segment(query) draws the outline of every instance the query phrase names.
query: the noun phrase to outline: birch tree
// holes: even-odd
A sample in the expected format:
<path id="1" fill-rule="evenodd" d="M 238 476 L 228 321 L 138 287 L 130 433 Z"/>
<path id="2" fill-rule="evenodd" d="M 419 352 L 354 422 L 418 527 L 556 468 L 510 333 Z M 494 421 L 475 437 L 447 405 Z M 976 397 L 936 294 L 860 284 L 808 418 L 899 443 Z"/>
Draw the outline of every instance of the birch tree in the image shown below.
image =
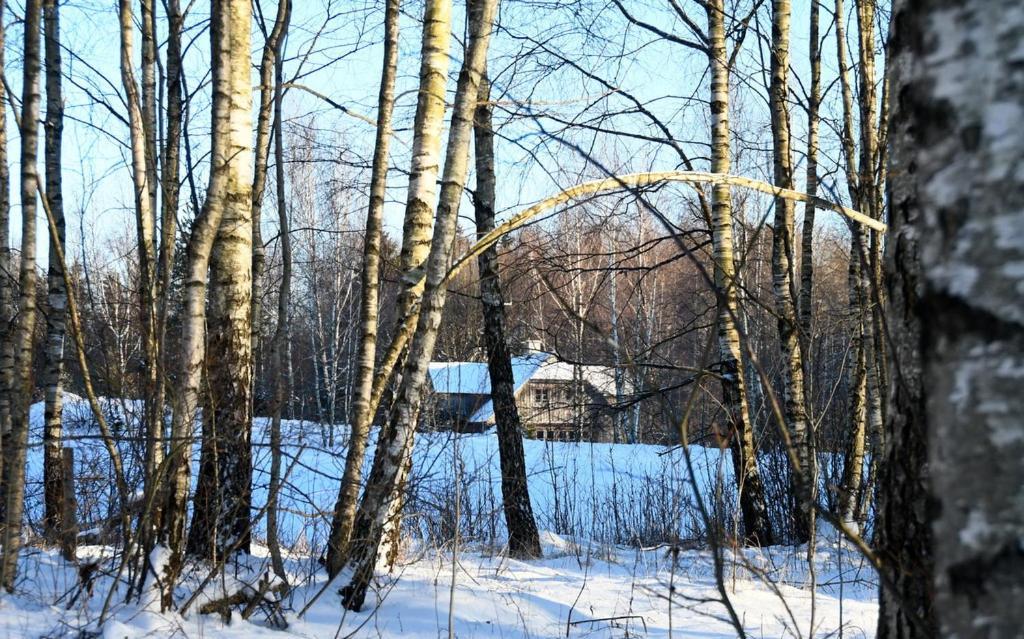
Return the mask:
<path id="1" fill-rule="evenodd" d="M 805 403 L 804 372 L 798 323 L 795 286 L 794 222 L 795 202 L 776 196 L 774 204 L 774 223 L 772 235 L 772 269 L 779 337 L 784 364 L 782 374 L 785 424 L 779 424 L 786 432 L 786 444 L 792 464 L 792 484 L 798 506 L 794 519 L 796 540 L 805 542 L 810 536 L 809 524 L 812 466 L 814 462 L 811 452 Z M 789 0 L 772 0 L 772 37 L 770 101 L 773 142 L 773 167 L 775 185 L 792 190 L 794 182 L 788 101 L 788 73 L 790 62 L 789 48 L 791 9 Z"/>
<path id="2" fill-rule="evenodd" d="M 207 331 L 207 369 L 210 413 L 203 421 L 202 453 L 188 546 L 192 555 L 213 561 L 222 560 L 234 552 L 249 552 L 252 467 L 251 435 L 252 427 L 252 239 L 253 154 L 251 139 L 253 94 L 249 78 L 250 58 L 251 3 L 243 0 L 225 0 L 216 4 L 211 30 L 221 30 L 218 45 L 230 44 L 222 57 L 214 57 L 215 64 L 224 65 L 224 72 L 230 79 L 227 109 L 230 126 L 226 157 L 214 157 L 213 171 L 223 170 L 223 188 L 214 190 L 212 181 L 207 196 L 207 207 L 219 206 L 222 210 L 210 258 L 210 280 Z"/>
<path id="3" fill-rule="evenodd" d="M 858 514 L 865 499 L 863 472 L 869 434 L 877 440 L 882 418 L 881 384 L 874 333 L 878 330 L 877 300 L 880 284 L 877 254 L 881 247 L 880 235 L 860 226 L 851 226 L 849 281 L 849 313 L 851 344 L 847 367 L 848 385 L 848 402 L 851 426 L 849 440 L 844 456 L 844 470 L 839 492 L 839 516 L 850 526 L 859 527 Z M 847 47 L 847 34 L 844 1 L 835 0 L 836 53 L 838 60 L 843 122 L 840 133 L 845 176 L 852 205 L 873 219 L 881 219 L 879 196 L 882 182 L 876 165 L 879 156 L 875 101 L 875 91 L 873 11 L 863 1 L 857 1 L 858 27 L 857 103 L 855 107 Z"/>
<path id="4" fill-rule="evenodd" d="M 1024 140 L 1015 126 L 1024 118 L 1024 85 L 1020 77 L 1024 31 L 1024 8 L 1011 0 L 898 3 L 893 8 L 891 87 L 893 96 L 889 205 L 892 224 L 885 255 L 892 404 L 887 416 L 878 545 L 887 588 L 882 588 L 878 637 L 1013 637 L 1024 627 L 1024 574 L 1020 542 L 1024 534 L 1024 506 L 1019 488 L 1024 484 L 1024 397 L 1020 391 L 1024 367 L 1024 307 L 1019 266 L 1024 258 L 1024 174 Z"/>
<path id="5" fill-rule="evenodd" d="M 385 354 L 371 391 L 370 414 L 374 413 L 380 402 L 392 372 L 397 369 L 414 327 L 419 298 L 422 292 L 422 278 L 429 249 L 440 167 L 447 77 L 450 61 L 449 53 L 451 30 L 451 0 L 427 0 L 424 9 L 424 27 L 421 46 L 419 88 L 413 131 L 412 156 L 403 226 L 399 269 L 401 280 L 396 316 L 396 338 Z"/>
<path id="6" fill-rule="evenodd" d="M 816 417 L 812 412 L 814 408 L 813 381 L 811 362 L 814 333 L 813 315 L 814 287 L 814 242 L 816 207 L 812 202 L 804 205 L 800 265 L 800 287 L 797 308 L 798 329 L 803 367 L 804 395 L 806 426 L 805 450 L 807 464 L 801 471 L 807 473 L 802 479 L 802 495 L 798 493 L 798 503 L 806 508 L 803 513 L 797 513 L 798 518 L 796 529 L 798 536 L 804 522 L 811 542 L 808 546 L 808 556 L 813 558 L 814 546 L 813 538 L 816 532 L 816 509 L 818 494 L 818 475 Z M 820 0 L 811 0 L 809 14 L 809 43 L 808 60 L 810 67 L 810 83 L 807 99 L 807 141 L 805 183 L 805 191 L 812 196 L 817 196 L 821 87 L 820 28 L 819 24 Z"/>
<path id="7" fill-rule="evenodd" d="M 197 421 L 204 359 L 206 354 L 205 342 L 207 277 L 212 248 L 226 210 L 233 206 L 235 218 L 248 216 L 241 208 L 251 209 L 252 168 L 251 159 L 251 106 L 252 90 L 249 72 L 251 4 L 242 0 L 225 0 L 213 4 L 210 29 L 213 83 L 211 168 L 206 200 L 192 227 L 187 246 L 183 321 L 181 386 L 172 421 L 173 455 L 169 470 L 172 486 L 168 512 L 168 545 L 172 554 L 165 583 L 173 584 L 181 567 L 190 476 L 188 463 L 194 425 Z M 207 528 L 200 528 L 195 548 L 205 555 L 211 551 L 212 539 Z M 242 267 L 246 273 L 251 270 L 251 254 L 247 254 Z M 245 234 L 236 220 L 234 232 Z M 235 320 L 241 321 L 241 312 L 236 309 Z M 204 490 L 211 491 L 215 486 L 206 486 Z M 211 512 L 204 506 L 204 515 Z"/>
<path id="8" fill-rule="evenodd" d="M 156 337 L 155 274 L 156 259 L 154 202 L 152 190 L 156 184 L 151 171 L 147 134 L 147 118 L 151 114 L 143 111 L 142 100 L 150 96 L 140 96 L 134 70 L 134 20 L 131 0 L 119 0 L 120 39 L 120 73 L 128 111 L 131 167 L 136 223 L 136 245 L 139 273 L 139 309 L 143 357 L 146 364 L 143 374 L 144 417 L 146 461 L 145 472 L 147 494 L 155 494 L 158 490 L 157 470 L 163 459 L 163 409 L 154 405 L 157 383 L 156 375 L 158 354 Z M 148 551 L 160 527 L 161 504 L 156 500 L 157 508 L 146 518 L 141 529 L 143 551 Z M 143 56 L 146 91 L 152 91 L 150 74 L 155 73 L 145 65 L 152 64 L 152 52 L 143 51 Z M 151 44 L 147 36 L 144 40 L 144 48 Z M 142 15 L 144 25 L 151 16 Z"/>
<path id="9" fill-rule="evenodd" d="M 883 388 L 885 384 L 884 343 L 882 336 L 882 233 L 867 231 L 868 241 L 862 246 L 864 253 L 863 270 L 866 334 L 864 345 L 866 370 L 867 414 L 866 448 L 869 453 L 867 481 L 861 488 L 857 496 L 857 512 L 853 514 L 859 527 L 865 524 L 872 495 L 880 450 L 884 415 Z M 856 0 L 859 53 L 859 70 L 860 152 L 859 169 L 861 174 L 858 183 L 861 209 L 875 219 L 881 220 L 884 214 L 882 208 L 884 177 L 879 161 L 883 155 L 880 146 L 882 124 L 878 120 L 878 96 L 876 75 L 875 30 L 875 1 Z"/>
<path id="10" fill-rule="evenodd" d="M 732 202 L 729 186 L 717 183 L 712 190 L 712 232 L 714 259 L 714 281 L 718 297 L 717 322 L 723 404 L 730 433 L 730 449 L 734 466 L 746 541 L 755 545 L 771 545 L 774 539 L 764 500 L 764 490 L 757 463 L 754 436 L 741 361 L 741 345 L 736 323 L 739 316 L 734 255 Z M 711 0 L 706 7 L 708 30 L 708 57 L 711 68 L 711 172 L 726 175 L 730 170 L 729 87 L 730 65 L 726 49 L 724 0 Z"/>
<path id="11" fill-rule="evenodd" d="M 332 577 L 342 568 L 355 517 L 359 494 L 361 474 L 373 412 L 372 401 L 377 340 L 381 241 L 383 210 L 386 193 L 389 153 L 395 97 L 394 90 L 397 72 L 400 0 L 388 0 L 385 9 L 385 28 L 384 51 L 378 102 L 377 127 L 371 173 L 370 196 L 364 232 L 359 325 L 360 333 L 354 401 L 354 413 L 343 475 L 334 511 L 326 558 L 328 574 Z M 425 102 L 426 97 L 421 94 L 418 107 Z"/>
<path id="12" fill-rule="evenodd" d="M 283 67 L 284 35 L 287 31 L 291 12 L 291 0 L 280 0 L 278 8 L 278 15 L 268 43 L 271 48 L 271 56 L 264 55 L 264 64 L 273 64 L 273 112 L 276 202 L 278 211 L 282 261 L 282 275 L 278 294 L 277 323 L 271 344 L 271 372 L 273 383 L 270 438 L 271 462 L 267 509 L 267 543 L 275 573 L 283 580 L 286 576 L 278 536 L 278 498 L 281 486 L 282 451 L 281 446 L 281 418 L 287 390 L 286 359 L 288 353 L 287 344 L 290 332 L 292 257 L 289 218 L 286 199 L 285 166 L 283 135 Z M 254 236 L 257 228 L 257 208 L 254 203 Z M 254 284 L 257 277 L 257 267 L 254 259 Z M 254 305 L 259 303 L 254 296 Z M 259 243 L 254 240 L 254 247 Z"/>
<path id="13" fill-rule="evenodd" d="M 373 468 L 358 514 L 355 530 L 366 533 L 354 538 L 359 545 L 350 551 L 350 561 L 355 567 L 351 583 L 344 590 L 344 606 L 355 610 L 361 609 L 388 528 L 395 527 L 401 501 L 400 490 L 407 474 L 428 365 L 431 359 L 446 295 L 445 279 L 448 272 L 460 200 L 468 171 L 468 158 L 474 111 L 479 92 L 479 86 L 486 59 L 492 24 L 497 8 L 497 0 L 479 0 L 471 3 L 467 17 L 470 37 L 454 100 L 445 165 L 433 234 L 429 246 L 421 307 L 387 429 L 382 429 L 375 456 Z M 442 3 L 441 13 L 450 14 L 450 3 Z M 397 543 L 397 529 L 390 533 L 390 544 Z M 388 563 L 394 563 L 393 546 L 387 555 Z"/>
<path id="14" fill-rule="evenodd" d="M 814 197 L 818 192 L 818 167 L 821 89 L 820 14 L 820 0 L 811 0 L 809 14 L 809 39 L 808 60 L 811 74 L 807 98 L 807 145 L 805 175 L 805 192 Z M 800 287 L 798 309 L 801 350 L 805 366 L 805 388 L 807 397 L 808 421 L 813 421 L 810 414 L 812 390 L 809 364 L 813 332 L 814 242 L 816 207 L 813 203 L 806 203 L 803 209 L 804 213 L 801 238 Z"/>
<path id="15" fill-rule="evenodd" d="M 11 426 L 4 447 L 3 500 L 5 504 L 2 557 L 0 561 L 0 587 L 13 592 L 17 570 L 17 562 L 21 545 L 25 490 L 25 468 L 29 426 L 29 410 L 33 388 L 33 337 L 36 315 L 36 225 L 38 178 L 36 163 L 38 152 L 38 127 L 40 111 L 41 0 L 27 0 L 25 7 L 22 95 L 22 109 L 20 121 L 21 148 L 20 157 L 21 170 L 20 185 L 22 208 L 22 237 L 19 276 L 19 314 L 12 346 L 14 357 L 12 384 Z"/>
<path id="16" fill-rule="evenodd" d="M 746 543 L 769 546 L 774 541 L 764 496 L 764 487 L 759 472 L 747 390 L 747 381 L 742 364 L 742 347 L 737 323 L 740 318 L 738 273 L 734 255 L 732 196 L 727 183 L 713 182 L 711 202 L 710 223 L 713 246 L 714 282 L 717 298 L 717 322 L 722 398 Z M 710 170 L 713 175 L 729 174 L 731 163 L 729 101 L 731 68 L 738 49 L 729 54 L 726 42 L 727 13 L 724 1 L 714 0 L 704 5 L 707 21 L 706 32 L 700 32 L 675 1 L 671 2 L 672 8 L 700 38 L 696 41 L 675 36 L 632 15 L 619 0 L 612 0 L 631 23 L 684 46 L 701 51 L 707 55 L 710 68 L 711 154 Z M 745 25 L 741 23 L 735 27 L 741 43 Z"/>
<path id="17" fill-rule="evenodd" d="M 51 237 L 48 255 L 46 330 L 46 344 L 44 355 L 43 383 L 45 394 L 44 417 L 44 527 L 49 540 L 55 542 L 63 531 L 64 485 L 62 454 L 62 382 L 65 336 L 65 320 L 68 294 L 64 282 L 63 266 L 56 248 L 65 246 L 65 223 L 62 191 L 61 156 L 63 129 L 63 104 L 59 8 L 57 0 L 44 0 L 42 7 L 45 37 L 46 118 L 44 122 L 45 140 L 44 156 L 46 190 L 50 208 L 55 220 L 57 236 Z"/>
<path id="18" fill-rule="evenodd" d="M 10 428 L 11 389 L 13 360 L 13 338 L 12 325 L 14 316 L 12 312 L 15 280 L 10 245 L 10 171 L 8 163 L 7 132 L 7 93 L 5 69 L 5 37 L 6 27 L 3 22 L 6 2 L 0 0 L 0 527 L 3 517 L 4 447 Z"/>
<path id="19" fill-rule="evenodd" d="M 262 206 L 264 198 L 270 149 L 271 129 L 276 103 L 275 94 L 276 88 L 275 75 L 279 48 L 285 36 L 287 17 L 290 13 L 290 0 L 280 0 L 273 25 L 268 34 L 264 20 L 259 23 L 265 38 L 259 68 L 259 101 L 257 111 L 256 134 L 252 191 L 252 223 L 253 245 L 252 268 L 252 313 L 253 353 L 257 351 L 260 334 L 260 308 L 262 300 L 262 275 L 266 258 L 261 232 Z"/>
<path id="20" fill-rule="evenodd" d="M 181 38 L 184 19 L 179 0 L 166 0 L 167 26 L 166 72 L 164 92 L 166 104 L 166 116 L 160 162 L 161 212 L 157 280 L 157 336 L 156 385 L 153 405 L 158 407 L 161 433 L 166 431 L 164 412 L 167 394 L 168 355 L 166 345 L 167 324 L 170 307 L 170 299 L 178 225 L 177 217 L 180 198 L 180 164 L 182 129 L 184 106 L 183 95 Z M 161 491 L 157 508 L 163 510 L 168 506 L 169 482 L 165 471 L 158 480 Z M 167 538 L 167 527 L 162 525 L 162 516 L 157 536 L 163 541 Z M 161 445 L 160 450 L 165 456 L 175 444 L 172 440 L 169 445 Z"/>

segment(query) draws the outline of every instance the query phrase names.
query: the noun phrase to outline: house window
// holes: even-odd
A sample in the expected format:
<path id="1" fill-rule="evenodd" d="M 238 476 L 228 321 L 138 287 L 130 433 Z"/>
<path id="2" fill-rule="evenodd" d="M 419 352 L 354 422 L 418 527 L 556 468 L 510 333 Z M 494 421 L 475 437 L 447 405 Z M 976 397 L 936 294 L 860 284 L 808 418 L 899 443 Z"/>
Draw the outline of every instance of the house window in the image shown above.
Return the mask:
<path id="1" fill-rule="evenodd" d="M 549 402 L 549 389 L 540 387 L 534 389 L 534 404 L 541 406 L 546 406 Z"/>

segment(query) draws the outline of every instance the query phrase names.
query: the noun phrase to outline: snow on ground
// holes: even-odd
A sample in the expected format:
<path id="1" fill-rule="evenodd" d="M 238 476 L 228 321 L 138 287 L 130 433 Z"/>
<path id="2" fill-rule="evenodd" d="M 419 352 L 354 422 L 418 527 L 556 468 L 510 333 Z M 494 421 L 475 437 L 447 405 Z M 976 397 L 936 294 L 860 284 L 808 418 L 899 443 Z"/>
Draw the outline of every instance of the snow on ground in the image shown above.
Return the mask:
<path id="1" fill-rule="evenodd" d="M 287 630 L 274 630 L 263 624 L 260 612 L 246 622 L 236 617 L 227 625 L 216 615 L 163 615 L 114 599 L 113 613 L 101 631 L 103 637 L 235 637 L 251 639 L 301 637 L 320 639 L 337 636 L 434 638 L 447 635 L 449 604 L 452 599 L 455 637 L 629 637 L 723 638 L 736 636 L 722 604 L 706 600 L 718 597 L 708 551 L 681 551 L 674 569 L 666 548 L 647 550 L 600 547 L 582 548 L 552 534 L 545 534 L 545 559 L 525 563 L 472 549 L 458 553 L 454 599 L 450 597 L 452 554 L 421 549 L 410 554 L 396 570 L 397 581 L 382 576 L 363 613 L 344 613 L 333 587 L 300 619 L 296 613 L 323 584 L 323 573 L 296 589 L 288 600 Z M 790 548 L 767 552 L 745 551 L 742 558 L 752 569 L 730 566 L 726 571 L 727 592 L 750 637 L 807 637 L 812 603 L 806 572 Z M 0 597 L 0 637 L 76 636 L 81 629 L 95 629 L 109 581 L 99 582 L 92 598 L 65 608 L 76 587 L 74 576 L 54 554 L 34 550 L 22 563 L 23 579 L 16 597 Z M 840 562 L 837 547 L 823 541 L 819 546 L 815 637 L 833 636 L 841 625 L 844 637 L 873 637 L 877 610 L 871 572 L 846 549 Z M 288 563 L 296 583 L 303 584 L 304 566 L 302 561 Z M 775 583 L 753 577 L 750 570 L 764 571 Z M 258 549 L 251 563 L 259 566 L 263 549 Z M 670 581 L 676 593 L 671 604 L 667 599 Z M 260 575 L 255 569 L 248 578 L 254 582 Z M 101 552 L 92 548 L 85 555 Z"/>
<path id="2" fill-rule="evenodd" d="M 345 428 L 337 429 L 335 446 L 323 440 L 319 425 L 285 421 L 287 483 L 282 494 L 282 538 L 290 552 L 287 564 L 293 589 L 284 603 L 287 630 L 270 629 L 265 610 L 227 624 L 218 616 L 197 614 L 202 603 L 238 582 L 256 583 L 267 570 L 266 549 L 256 546 L 254 555 L 224 578 L 212 579 L 185 615 L 160 614 L 135 602 L 125 604 L 123 587 L 111 599 L 110 611 L 98 636 L 111 637 L 346 637 L 448 637 L 450 607 L 456 637 L 675 637 L 736 637 L 716 588 L 713 554 L 707 547 L 697 503 L 713 506 L 713 490 L 729 480 L 730 463 L 718 450 L 692 447 L 690 453 L 699 491 L 692 490 L 682 452 L 651 446 L 525 442 L 532 502 L 544 539 L 544 559 L 525 563 L 504 557 L 496 437 L 424 432 L 417 441 L 406 528 L 409 539 L 394 575 L 379 576 L 363 613 L 343 613 L 333 584 L 302 618 L 297 614 L 324 585 L 325 576 L 318 564 L 344 458 Z M 873 637 L 877 612 L 875 572 L 846 544 L 840 544 L 833 530 L 821 530 L 816 549 L 816 588 L 813 598 L 803 548 L 725 551 L 722 582 L 749 637 L 832 636 L 842 626 L 844 638 Z M 91 597 L 83 593 L 69 606 L 76 590 L 76 573 L 53 553 L 30 547 L 23 556 L 17 593 L 0 596 L 0 637 L 78 636 L 81 630 L 95 631 L 116 567 L 107 548 L 83 547 L 78 555 L 85 561 L 107 557 Z M 110 484 L 102 444 L 92 436 L 84 404 L 72 400 L 65 420 L 77 451 L 85 516 L 102 516 L 109 504 Z M 256 508 L 263 504 L 269 456 L 266 447 L 257 447 L 254 478 Z M 207 570 L 198 566 L 176 594 L 179 607 L 202 582 Z M 454 597 L 450 597 L 453 566 L 455 481 L 460 489 Z M 107 408 L 124 424 L 131 424 L 132 405 L 111 403 Z M 32 447 L 29 477 L 41 479 L 40 448 Z M 36 483 L 30 485 L 29 523 L 39 508 Z M 265 420 L 256 420 L 254 443 L 265 443 Z M 130 466 L 138 443 L 126 442 L 121 448 Z M 809 633 L 813 606 L 815 630 Z M 672 544 L 681 549 L 673 561 Z M 33 410 L 34 426 L 42 415 Z"/>

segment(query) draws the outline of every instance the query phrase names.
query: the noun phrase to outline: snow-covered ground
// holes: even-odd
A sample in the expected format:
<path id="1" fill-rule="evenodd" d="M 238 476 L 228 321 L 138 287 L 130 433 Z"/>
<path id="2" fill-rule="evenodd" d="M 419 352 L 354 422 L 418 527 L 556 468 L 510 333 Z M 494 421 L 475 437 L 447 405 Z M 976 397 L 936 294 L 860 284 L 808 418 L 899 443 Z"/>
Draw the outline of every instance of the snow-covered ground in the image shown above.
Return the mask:
<path id="1" fill-rule="evenodd" d="M 337 636 L 434 638 L 447 635 L 450 601 L 456 637 L 630 637 L 724 638 L 736 636 L 716 589 L 709 551 L 683 550 L 674 564 L 666 548 L 645 550 L 577 545 L 551 534 L 545 534 L 544 560 L 523 562 L 473 549 L 459 551 L 455 568 L 456 588 L 451 596 L 452 553 L 418 548 L 409 554 L 393 576 L 380 578 L 364 612 L 344 613 L 332 588 L 300 619 L 297 614 L 324 583 L 322 572 L 307 581 L 304 561 L 288 562 L 298 586 L 286 600 L 286 630 L 268 628 L 262 610 L 245 622 L 236 616 L 226 625 L 219 616 L 196 614 L 201 598 L 185 616 L 161 614 L 115 599 L 102 637 L 218 637 L 263 638 L 293 636 L 320 639 Z M 813 600 L 799 555 L 785 548 L 764 552 L 744 551 L 738 564 L 729 560 L 725 576 L 726 592 L 750 637 L 809 637 L 811 606 L 815 607 L 815 637 L 836 636 L 841 625 L 844 637 L 873 637 L 877 611 L 872 572 L 855 556 L 824 541 L 819 544 L 817 568 L 819 587 Z M 82 629 L 95 629 L 110 580 L 99 581 L 91 599 L 66 606 L 76 590 L 76 575 L 53 553 L 32 550 L 22 563 L 23 580 L 17 595 L 0 597 L 0 637 L 77 636 Z M 256 582 L 263 553 L 258 548 L 251 572 L 241 569 L 236 576 Z M 102 549 L 83 549 L 83 556 L 96 556 Z"/>
<path id="2" fill-rule="evenodd" d="M 525 442 L 531 495 L 544 540 L 544 560 L 524 562 L 503 555 L 496 437 L 490 435 L 422 434 L 417 441 L 410 503 L 406 518 L 409 539 L 394 575 L 379 577 L 363 613 L 343 613 L 334 585 L 300 618 L 299 613 L 325 583 L 318 562 L 344 459 L 345 429 L 338 428 L 336 446 L 324 445 L 318 424 L 285 422 L 287 484 L 282 496 L 283 540 L 290 550 L 287 564 L 293 588 L 283 604 L 286 630 L 270 629 L 266 610 L 255 610 L 249 620 L 197 614 L 202 603 L 238 581 L 256 583 L 267 570 L 266 550 L 258 545 L 249 561 L 208 583 L 185 614 L 160 614 L 136 602 L 125 604 L 123 588 L 112 597 L 101 637 L 280 637 L 448 637 L 450 613 L 454 637 L 735 637 L 716 584 L 713 554 L 707 547 L 698 499 L 727 525 L 729 517 L 715 514 L 711 494 L 728 479 L 729 460 L 716 449 L 690 448 L 697 489 L 691 484 L 683 451 L 651 446 Z M 725 592 L 750 637 L 825 636 L 874 637 L 877 581 L 871 568 L 830 530 L 821 530 L 816 548 L 816 589 L 811 589 L 804 548 L 723 551 L 722 581 Z M 78 575 L 53 553 L 30 547 L 23 556 L 17 593 L 0 597 L 0 637 L 78 636 L 81 630 L 95 631 L 112 581 L 108 573 L 98 577 L 91 597 L 83 592 L 71 606 Z M 77 453 L 86 517 L 103 515 L 111 491 L 101 443 L 91 436 L 85 404 L 71 401 L 66 420 Z M 265 447 L 257 448 L 254 505 L 263 504 L 269 456 Z M 190 597 L 207 573 L 197 566 L 178 592 L 179 606 Z M 110 549 L 80 548 L 81 559 L 101 559 Z M 39 446 L 30 454 L 30 476 L 40 479 Z M 121 403 L 108 408 L 130 424 L 131 405 Z M 29 520 L 38 512 L 37 483 L 30 487 Z M 257 420 L 254 442 L 263 443 L 265 421 Z M 129 461 L 134 450 L 128 441 L 121 447 Z M 458 515 L 453 506 L 457 484 L 460 497 Z M 117 567 L 108 560 L 101 569 L 112 573 Z"/>

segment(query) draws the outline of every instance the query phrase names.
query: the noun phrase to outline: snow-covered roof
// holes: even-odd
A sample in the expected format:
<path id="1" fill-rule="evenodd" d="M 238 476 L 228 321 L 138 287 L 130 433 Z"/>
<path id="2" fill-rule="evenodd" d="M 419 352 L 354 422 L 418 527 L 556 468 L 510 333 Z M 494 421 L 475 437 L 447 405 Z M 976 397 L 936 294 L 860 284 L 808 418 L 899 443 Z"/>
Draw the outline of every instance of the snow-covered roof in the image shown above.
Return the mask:
<path id="1" fill-rule="evenodd" d="M 514 389 L 516 395 L 527 381 L 573 381 L 575 368 L 579 370 L 582 380 L 606 396 L 615 396 L 615 368 L 593 365 L 577 365 L 559 360 L 552 354 L 534 351 L 526 355 L 512 358 Z M 491 391 L 488 367 L 486 363 L 472 362 L 436 362 L 430 364 L 428 370 L 434 393 L 451 394 L 489 395 Z M 494 423 L 493 403 L 488 399 L 469 419 L 469 423 Z"/>
<path id="2" fill-rule="evenodd" d="M 435 393 L 456 394 L 490 395 L 491 389 L 487 362 L 434 362 L 429 365 L 428 372 Z M 531 352 L 526 355 L 512 358 L 514 385 L 517 391 L 525 382 L 533 377 L 536 372 L 551 356 L 541 352 Z"/>
<path id="3" fill-rule="evenodd" d="M 582 380 L 604 394 L 609 395 L 615 395 L 615 369 L 611 367 L 594 365 L 587 365 L 575 366 L 571 363 L 557 360 L 550 360 L 543 364 L 531 379 L 535 381 L 572 381 L 574 377 L 574 369 L 578 369 Z"/>

